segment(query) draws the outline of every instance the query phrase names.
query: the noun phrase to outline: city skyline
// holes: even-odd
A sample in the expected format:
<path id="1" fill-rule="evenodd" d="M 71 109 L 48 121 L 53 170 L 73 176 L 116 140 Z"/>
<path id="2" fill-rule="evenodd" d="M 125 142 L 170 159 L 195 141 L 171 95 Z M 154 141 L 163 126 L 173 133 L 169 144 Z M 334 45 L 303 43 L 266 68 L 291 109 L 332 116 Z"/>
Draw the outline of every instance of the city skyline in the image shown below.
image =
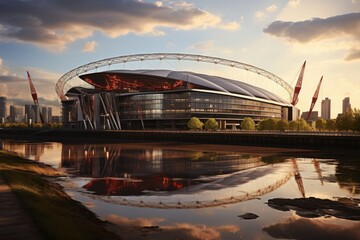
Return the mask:
<path id="1" fill-rule="evenodd" d="M 26 104 L 23 106 L 16 106 L 7 104 L 5 97 L 0 96 L 0 123 L 30 123 L 29 121 L 31 118 L 31 123 L 41 123 L 40 116 L 40 111 L 44 119 L 44 123 L 59 122 L 60 116 L 53 116 L 52 111 L 53 111 L 52 107 L 41 106 L 39 111 L 38 105 L 32 104 Z"/>
<path id="2" fill-rule="evenodd" d="M 294 87 L 299 69 L 304 60 L 308 60 L 303 85 L 297 106 L 303 112 L 308 110 L 317 83 L 323 74 L 325 78 L 318 98 L 330 97 L 332 102 L 331 118 L 336 118 L 337 114 L 342 112 L 342 100 L 346 97 L 350 97 L 354 108 L 360 107 L 358 76 L 357 70 L 360 66 L 359 32 L 356 27 L 360 20 L 360 0 L 320 0 L 315 2 L 308 0 L 283 0 L 242 2 L 233 0 L 224 4 L 215 0 L 201 1 L 195 0 L 184 2 L 160 1 L 115 1 L 109 0 L 107 4 L 100 4 L 96 1 L 78 1 L 68 8 L 61 3 L 54 4 L 54 1 L 44 1 L 36 4 L 31 1 L 7 1 L 0 3 L 0 86 L 0 96 L 6 96 L 10 105 L 23 106 L 32 102 L 25 70 L 29 70 L 38 93 L 40 105 L 52 107 L 54 115 L 60 115 L 60 104 L 54 89 L 56 81 L 66 72 L 80 65 L 96 60 L 116 56 L 140 53 L 165 52 L 194 53 L 226 58 L 248 63 L 268 70 L 279 76 Z M 321 104 L 317 103 L 313 111 L 320 111 Z M 35 19 L 26 24 L 20 19 Z M 18 9 L 16 18 L 12 9 Z"/>

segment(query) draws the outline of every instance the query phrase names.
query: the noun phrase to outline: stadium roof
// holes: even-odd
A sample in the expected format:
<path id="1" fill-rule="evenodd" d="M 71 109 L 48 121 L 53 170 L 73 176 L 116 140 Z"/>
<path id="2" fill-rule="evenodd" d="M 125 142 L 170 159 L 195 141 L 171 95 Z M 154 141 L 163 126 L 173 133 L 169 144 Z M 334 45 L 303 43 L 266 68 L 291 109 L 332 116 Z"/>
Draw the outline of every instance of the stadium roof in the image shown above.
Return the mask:
<path id="1" fill-rule="evenodd" d="M 80 78 L 93 86 L 97 89 L 106 91 L 125 92 L 133 91 L 146 92 L 176 90 L 189 88 L 194 89 L 203 89 L 217 91 L 225 93 L 231 93 L 256 98 L 279 102 L 280 103 L 289 103 L 276 95 L 266 90 L 240 81 L 214 76 L 185 71 L 159 70 L 115 70 L 81 75 Z"/>

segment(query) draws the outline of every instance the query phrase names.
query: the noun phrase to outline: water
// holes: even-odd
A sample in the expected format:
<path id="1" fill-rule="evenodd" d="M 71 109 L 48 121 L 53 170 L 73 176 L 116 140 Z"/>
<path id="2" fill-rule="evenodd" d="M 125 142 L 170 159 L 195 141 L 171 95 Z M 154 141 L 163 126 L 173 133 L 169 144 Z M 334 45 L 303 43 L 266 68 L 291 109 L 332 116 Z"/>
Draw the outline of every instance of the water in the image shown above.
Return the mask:
<path id="1" fill-rule="evenodd" d="M 267 203 L 269 199 L 280 198 L 307 198 L 312 197 L 335 200 L 339 198 L 349 198 L 356 200 L 360 198 L 360 164 L 354 156 L 335 160 L 331 155 L 326 158 L 302 158 L 296 153 L 289 157 L 282 157 L 273 152 L 263 152 L 261 148 L 255 148 L 255 153 L 246 153 L 237 149 L 219 151 L 212 147 L 199 145 L 173 144 L 153 144 L 149 145 L 139 144 L 84 144 L 34 143 L 14 141 L 0 141 L 0 148 L 16 152 L 34 160 L 43 162 L 68 173 L 68 177 L 62 178 L 58 180 L 72 198 L 81 202 L 103 219 L 117 224 L 115 230 L 124 234 L 124 239 L 161 239 L 323 239 L 360 239 L 360 222 L 329 214 L 314 218 L 299 210 L 283 211 L 270 207 Z M 255 219 L 247 220 L 238 216 L 246 213 L 253 213 L 260 216 Z M 155 227 L 146 229 L 142 227 L 159 226 L 161 230 Z"/>

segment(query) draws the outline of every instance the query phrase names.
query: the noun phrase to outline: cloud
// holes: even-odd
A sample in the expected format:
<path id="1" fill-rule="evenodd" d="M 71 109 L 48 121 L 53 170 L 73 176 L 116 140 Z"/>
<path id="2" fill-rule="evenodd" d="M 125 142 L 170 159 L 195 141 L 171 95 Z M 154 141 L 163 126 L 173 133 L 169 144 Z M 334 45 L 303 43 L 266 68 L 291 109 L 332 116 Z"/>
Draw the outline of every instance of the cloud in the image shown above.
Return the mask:
<path id="1" fill-rule="evenodd" d="M 86 42 L 83 48 L 83 52 L 92 52 L 94 51 L 96 46 L 97 46 L 97 42 L 93 41 L 89 41 L 91 42 Z"/>
<path id="2" fill-rule="evenodd" d="M 318 220 L 300 219 L 293 217 L 291 217 L 282 222 L 276 223 L 266 227 L 262 230 L 264 231 L 274 238 L 289 239 L 329 239 L 327 240 L 335 239 L 359 239 L 360 237 L 359 227 L 360 223 L 343 226 L 332 224 L 325 221 Z M 306 229 L 306 231 L 303 230 Z"/>
<path id="3" fill-rule="evenodd" d="M 288 5 L 289 6 L 293 8 L 295 8 L 299 6 L 300 4 L 300 0 L 289 0 Z"/>
<path id="4" fill-rule="evenodd" d="M 277 11 L 278 7 L 274 4 L 270 6 L 265 10 L 268 12 L 273 12 Z"/>
<path id="5" fill-rule="evenodd" d="M 264 17 L 265 15 L 265 13 L 261 11 L 257 11 L 255 14 L 255 17 L 259 19 Z"/>
<path id="6" fill-rule="evenodd" d="M 237 22 L 236 21 L 232 21 L 232 22 L 225 23 L 218 27 L 221 29 L 231 31 L 235 31 L 239 29 L 240 28 L 240 24 Z"/>
<path id="7" fill-rule="evenodd" d="M 264 32 L 277 37 L 285 39 L 290 42 L 297 42 L 302 44 L 319 42 L 324 40 L 335 39 L 337 40 L 345 38 L 351 38 L 353 43 L 350 48 L 354 45 L 360 45 L 360 13 L 348 13 L 350 14 L 339 15 L 327 18 L 314 18 L 309 20 L 294 22 L 276 21 L 272 23 L 266 28 L 265 27 Z M 349 53 L 351 54 L 345 60 L 350 60 L 357 59 L 357 51 Z"/>
<path id="8" fill-rule="evenodd" d="M 210 41 L 203 41 L 192 44 L 189 48 L 201 51 L 201 52 L 205 52 L 212 51 L 214 49 L 215 43 L 213 40 L 208 40 Z"/>
<path id="9" fill-rule="evenodd" d="M 110 215 L 105 218 L 106 220 L 115 223 L 117 226 L 113 229 L 123 229 L 120 234 L 125 236 L 129 239 L 137 239 L 140 237 L 136 235 L 142 234 L 141 235 L 142 238 L 146 232 L 146 239 L 152 240 L 154 239 L 158 240 L 174 238 L 175 235 L 177 239 L 199 240 L 206 239 L 211 240 L 222 239 L 222 234 L 226 233 L 235 234 L 239 232 L 240 228 L 235 225 L 224 225 L 216 227 L 199 224 L 178 223 L 172 224 L 174 225 L 162 226 L 160 227 L 160 231 L 144 232 L 144 226 L 155 226 L 160 223 L 164 221 L 164 219 L 153 219 L 139 218 L 131 220 L 125 217 L 121 217 L 116 215 Z"/>
<path id="10" fill-rule="evenodd" d="M 216 46 L 215 41 L 211 40 L 207 40 L 209 41 L 203 41 L 195 43 L 189 46 L 190 49 L 193 49 L 203 53 L 208 54 L 211 52 L 215 52 L 219 53 L 220 52 L 226 54 L 227 54 L 231 53 L 231 49 L 223 47 Z"/>
<path id="11" fill-rule="evenodd" d="M 360 60 L 360 49 L 353 49 L 349 55 L 344 59 L 347 61 L 356 60 Z"/>
<path id="12" fill-rule="evenodd" d="M 159 7 L 162 7 L 163 6 L 163 2 L 159 1 L 156 1 L 154 4 Z"/>
<path id="13" fill-rule="evenodd" d="M 360 28 L 358 27 L 360 23 L 360 13 L 349 13 L 351 14 L 340 15 L 323 19 L 318 18 L 314 18 L 309 20 L 297 22 L 292 22 L 276 21 L 270 24 L 263 32 L 279 37 L 285 38 L 291 41 L 296 41 L 304 43 L 323 39 L 340 37 L 345 35 L 354 37 L 360 40 Z"/>
<path id="14" fill-rule="evenodd" d="M 238 29 L 239 25 L 233 22 L 227 23 L 222 21 L 221 17 L 213 14 L 190 6 L 185 2 L 181 2 L 176 9 L 170 6 L 164 6 L 163 2 L 150 3 L 141 1 L 119 0 L 109 0 L 101 4 L 94 0 L 78 0 L 70 4 L 66 1 L 56 0 L 45 0 L 41 1 L 29 0 L 25 1 L 21 0 L 14 0 L 10 1 L 0 1 L 0 41 L 13 41 L 30 43 L 57 51 L 65 49 L 66 45 L 79 39 L 90 37 L 96 32 L 100 32 L 109 37 L 113 38 L 132 33 L 140 35 L 148 34 L 153 35 L 161 35 L 164 33 L 158 28 L 172 28 L 178 30 L 217 28 L 228 30 Z"/>
<path id="15" fill-rule="evenodd" d="M 264 18 L 265 16 L 266 18 L 266 13 L 272 13 L 278 10 L 278 7 L 274 4 L 271 5 L 266 8 L 267 9 L 263 11 L 259 11 L 255 12 L 255 18 L 260 19 Z"/>
<path id="16" fill-rule="evenodd" d="M 176 3 L 176 6 L 181 7 L 191 7 L 195 6 L 191 3 L 189 3 L 185 1 L 178 3 Z"/>

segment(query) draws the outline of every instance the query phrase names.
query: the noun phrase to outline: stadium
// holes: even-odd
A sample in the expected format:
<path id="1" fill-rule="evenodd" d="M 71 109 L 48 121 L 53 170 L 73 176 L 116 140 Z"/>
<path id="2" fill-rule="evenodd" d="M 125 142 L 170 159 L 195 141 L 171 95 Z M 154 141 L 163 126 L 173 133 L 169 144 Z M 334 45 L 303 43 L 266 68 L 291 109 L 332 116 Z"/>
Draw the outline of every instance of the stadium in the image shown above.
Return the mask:
<path id="1" fill-rule="evenodd" d="M 88 72 L 91 70 L 108 65 L 137 61 L 174 59 L 220 64 L 253 72 L 275 82 L 286 90 L 291 98 L 293 90 L 286 82 L 268 71 L 246 64 L 230 60 L 199 55 L 171 54 L 143 54 L 117 57 L 98 61 L 78 67 L 64 75 L 57 83 L 56 90 L 62 102 L 62 111 L 63 127 L 94 130 L 107 129 L 115 130 L 128 129 L 187 129 L 187 123 L 191 117 L 196 117 L 204 122 L 210 118 L 215 118 L 219 124 L 219 129 L 240 129 L 240 124 L 246 117 L 250 117 L 257 123 L 263 119 L 272 118 L 291 120 L 296 118 L 297 111 L 292 104 L 270 91 L 241 81 L 213 75 L 189 71 L 154 69 L 136 69 L 108 70 L 97 72 Z M 69 87 L 65 92 L 66 85 L 75 77 L 79 78 L 86 86 L 77 85 Z"/>

